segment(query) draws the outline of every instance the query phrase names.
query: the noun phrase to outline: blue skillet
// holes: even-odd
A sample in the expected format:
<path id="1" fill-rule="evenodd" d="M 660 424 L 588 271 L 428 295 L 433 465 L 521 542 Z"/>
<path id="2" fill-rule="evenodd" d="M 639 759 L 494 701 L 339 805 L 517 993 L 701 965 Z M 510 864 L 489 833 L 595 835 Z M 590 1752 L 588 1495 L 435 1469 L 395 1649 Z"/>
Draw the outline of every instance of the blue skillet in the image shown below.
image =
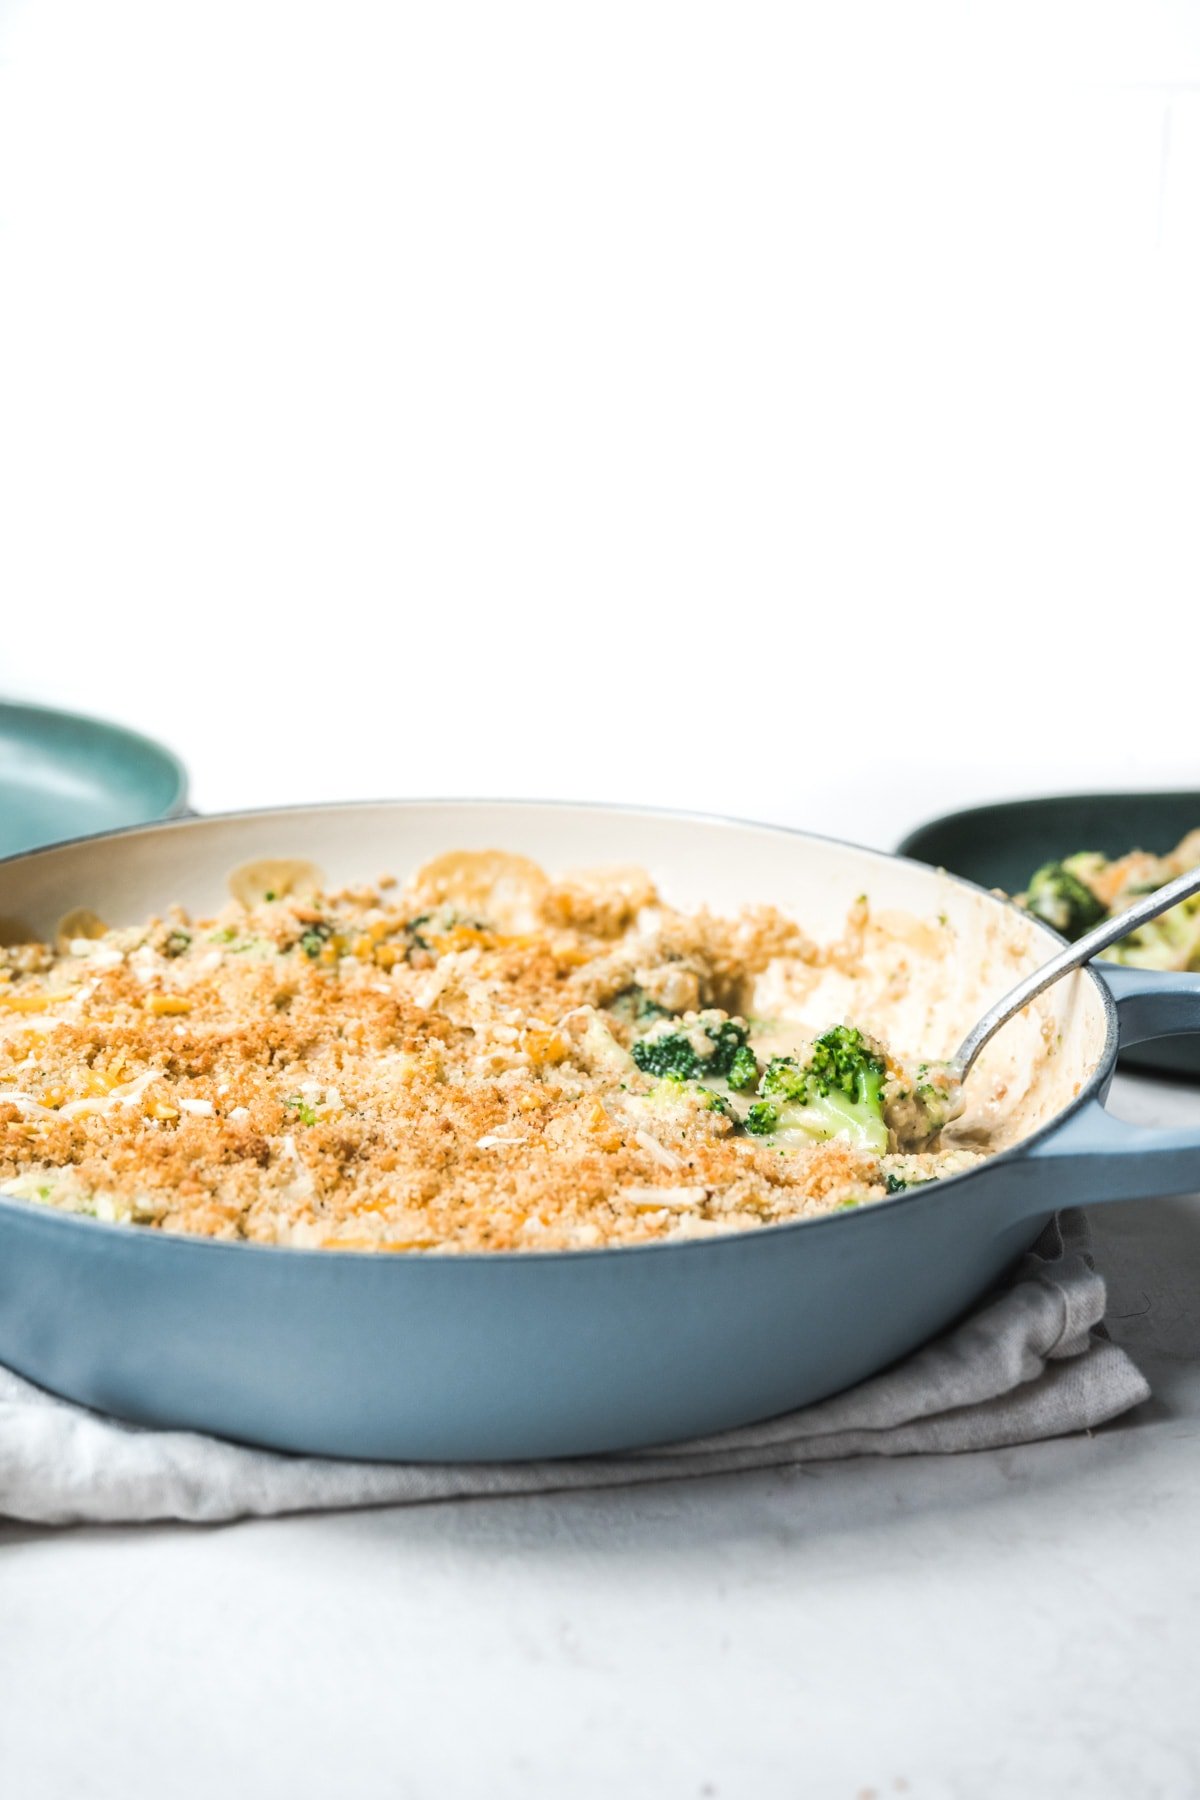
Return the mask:
<path id="1" fill-rule="evenodd" d="M 1119 1044 L 1200 1028 L 1200 977 L 1145 978 L 1123 969 L 1111 988 L 1088 966 L 1038 998 L 1053 1047 L 1043 1086 L 1011 1144 L 968 1172 L 856 1210 L 722 1237 L 580 1252 L 422 1256 L 334 1253 L 202 1240 L 72 1216 L 15 1199 L 0 1199 L 0 1359 L 33 1381 L 93 1408 L 148 1425 L 193 1429 L 287 1450 L 373 1458 L 480 1461 L 568 1456 L 668 1443 L 765 1418 L 832 1394 L 881 1370 L 960 1317 L 1024 1253 L 1059 1207 L 1187 1192 L 1200 1186 L 1200 1131 L 1136 1129 L 1104 1110 Z M 305 857 L 335 885 L 413 867 L 445 849 L 503 846 L 554 868 L 643 863 L 672 902 L 726 908 L 771 899 L 816 934 L 834 934 L 851 901 L 866 892 L 873 908 L 935 922 L 953 935 L 964 986 L 946 1021 L 946 1055 L 986 1003 L 1062 948 L 1056 935 L 991 893 L 914 862 L 790 831 L 680 814 L 530 803 L 402 802 L 289 810 L 173 822 L 21 855 L 0 863 L 0 913 L 45 937 L 68 910 L 86 904 L 105 918 L 138 920 L 174 899 L 202 913 L 223 903 L 227 873 L 254 857 Z M 993 1054 L 1029 1020 L 999 1032 Z"/>

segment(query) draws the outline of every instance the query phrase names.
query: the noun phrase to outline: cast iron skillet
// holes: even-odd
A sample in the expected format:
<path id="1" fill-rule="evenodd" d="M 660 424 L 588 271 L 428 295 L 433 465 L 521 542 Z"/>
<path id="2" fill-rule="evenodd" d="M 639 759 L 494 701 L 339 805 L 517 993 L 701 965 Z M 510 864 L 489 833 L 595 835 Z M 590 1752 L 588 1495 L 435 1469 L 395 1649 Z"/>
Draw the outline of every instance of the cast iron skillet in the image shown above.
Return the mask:
<path id="1" fill-rule="evenodd" d="M 898 853 L 953 872 L 986 887 L 998 887 L 1009 893 L 1023 892 L 1032 873 L 1042 864 L 1079 850 L 1095 850 L 1116 858 L 1135 848 L 1162 854 L 1174 848 L 1188 832 L 1200 825 L 1200 793 L 1193 791 L 1048 796 L 979 806 L 946 815 L 912 829 L 898 847 Z M 1122 1055 L 1123 1064 L 1200 1077 L 1200 1038 L 1172 1035 Z M 1114 966 L 1098 961 L 1097 970 L 1107 978 Z"/>
<path id="2" fill-rule="evenodd" d="M 1050 990 L 1058 1007 L 1060 1096 L 1032 1136 L 967 1174 L 831 1217 L 698 1241 L 572 1253 L 403 1257 L 225 1244 L 106 1224 L 11 1199 L 0 1200 L 0 1360 L 39 1384 L 104 1412 L 151 1425 L 197 1429 L 276 1448 L 354 1457 L 475 1461 L 577 1455 L 665 1443 L 761 1419 L 831 1394 L 883 1368 L 956 1319 L 1031 1244 L 1058 1206 L 1190 1191 L 1200 1185 L 1200 1132 L 1134 1129 L 1103 1111 L 1118 1044 L 1200 1026 L 1200 979 L 1122 979 L 1117 997 L 1087 971 Z M 674 814 L 520 803 L 405 802 L 317 808 L 174 822 L 29 853 L 0 864 L 0 913 L 46 935 L 68 908 L 85 903 L 110 920 L 137 920 L 175 898 L 200 909 L 221 904 L 228 870 L 254 856 L 310 856 L 334 883 L 406 870 L 447 847 L 503 847 L 534 856 L 551 868 L 635 861 L 652 869 L 667 895 L 685 905 L 772 898 L 816 931 L 832 930 L 854 896 L 924 914 L 943 913 L 981 956 L 997 933 L 1022 946 L 994 983 L 996 991 L 1058 944 L 1053 934 L 981 890 L 908 861 L 774 828 Z"/>

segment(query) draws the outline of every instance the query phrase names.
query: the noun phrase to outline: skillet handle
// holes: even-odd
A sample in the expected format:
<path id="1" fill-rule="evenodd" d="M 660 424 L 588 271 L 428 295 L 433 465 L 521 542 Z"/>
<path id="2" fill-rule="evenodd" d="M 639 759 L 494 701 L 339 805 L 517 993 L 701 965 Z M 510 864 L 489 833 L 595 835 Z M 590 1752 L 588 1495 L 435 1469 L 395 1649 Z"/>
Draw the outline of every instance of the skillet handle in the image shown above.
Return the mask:
<path id="1" fill-rule="evenodd" d="M 1200 1030 L 1200 974 L 1144 970 L 1098 961 L 1091 966 L 1101 976 L 1117 1003 L 1120 1027 L 1120 1047 L 1124 1049 L 1155 1038 Z"/>
<path id="2" fill-rule="evenodd" d="M 1069 1163 L 1079 1203 L 1185 1194 L 1200 1191 L 1200 1122 L 1190 1128 L 1152 1129 L 1129 1124 L 1109 1114 L 1099 1099 L 1091 1100 L 1065 1121 L 1060 1128 L 1030 1151 L 1030 1159 L 1040 1164 Z M 1099 962 L 1093 966 L 1106 982 L 1118 1006 L 1121 1048 L 1153 1039 L 1200 1029 L 1200 974 L 1148 971 Z"/>
<path id="3" fill-rule="evenodd" d="M 1193 1127 L 1157 1129 L 1128 1124 L 1109 1113 L 1097 1098 L 1087 1102 L 1044 1141 L 1030 1147 L 1027 1160 L 1045 1176 L 1056 1165 L 1062 1164 L 1062 1175 L 1069 1178 L 1070 1193 L 1063 1193 L 1057 1204 L 1087 1205 L 1105 1201 L 1189 1194 L 1200 1191 L 1200 1121 Z"/>

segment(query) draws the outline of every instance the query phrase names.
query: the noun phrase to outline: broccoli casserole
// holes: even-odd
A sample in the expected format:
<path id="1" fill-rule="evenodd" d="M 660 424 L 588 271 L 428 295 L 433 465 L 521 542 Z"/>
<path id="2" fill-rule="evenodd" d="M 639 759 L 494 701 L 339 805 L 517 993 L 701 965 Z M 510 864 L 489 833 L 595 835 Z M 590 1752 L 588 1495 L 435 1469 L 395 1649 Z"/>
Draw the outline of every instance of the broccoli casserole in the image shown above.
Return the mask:
<path id="1" fill-rule="evenodd" d="M 641 869 L 610 869 L 553 879 L 521 856 L 473 850 L 440 856 L 410 878 L 330 891 L 310 864 L 260 863 L 236 872 L 231 904 L 204 920 L 175 909 L 140 926 L 114 928 L 84 911 L 67 916 L 56 941 L 0 951 L 0 1193 L 105 1220 L 225 1239 L 313 1248 L 418 1253 L 576 1249 L 731 1232 L 880 1201 L 902 1188 L 972 1167 L 987 1146 L 943 1132 L 952 1104 L 936 1065 L 910 1071 L 852 1014 L 805 1018 L 805 1000 L 826 977 L 851 996 L 868 946 L 887 936 L 862 897 L 837 942 L 818 944 L 782 912 L 757 906 L 732 917 L 673 909 Z M 912 943 L 897 941 L 883 961 L 893 990 L 912 980 Z"/>
<path id="2" fill-rule="evenodd" d="M 1073 942 L 1107 918 L 1115 917 L 1144 896 L 1200 865 L 1200 831 L 1191 831 L 1164 857 L 1137 849 L 1115 860 L 1096 852 L 1078 852 L 1040 866 L 1017 902 Z M 1200 970 L 1200 897 L 1192 897 L 1145 924 L 1100 954 L 1107 960 L 1138 968 L 1175 971 Z"/>

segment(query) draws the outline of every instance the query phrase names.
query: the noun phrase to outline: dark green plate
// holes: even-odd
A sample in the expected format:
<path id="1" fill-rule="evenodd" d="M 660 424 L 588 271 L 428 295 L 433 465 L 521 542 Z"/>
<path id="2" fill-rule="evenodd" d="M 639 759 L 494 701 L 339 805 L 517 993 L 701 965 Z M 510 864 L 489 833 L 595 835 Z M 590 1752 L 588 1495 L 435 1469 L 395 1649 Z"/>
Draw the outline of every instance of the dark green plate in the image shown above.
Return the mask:
<path id="1" fill-rule="evenodd" d="M 1078 850 L 1096 850 L 1114 858 L 1136 848 L 1164 854 L 1200 824 L 1200 791 L 1051 796 L 986 805 L 949 814 L 913 829 L 897 847 L 899 853 L 1010 893 L 1021 892 L 1038 865 Z M 1123 1064 L 1200 1077 L 1200 1035 L 1163 1039 L 1124 1055 Z"/>
<path id="2" fill-rule="evenodd" d="M 186 805 L 186 775 L 180 762 L 164 747 L 125 728 L 86 717 L 35 706 L 0 702 L 0 855 L 8 855 L 48 843 L 174 816 Z"/>

